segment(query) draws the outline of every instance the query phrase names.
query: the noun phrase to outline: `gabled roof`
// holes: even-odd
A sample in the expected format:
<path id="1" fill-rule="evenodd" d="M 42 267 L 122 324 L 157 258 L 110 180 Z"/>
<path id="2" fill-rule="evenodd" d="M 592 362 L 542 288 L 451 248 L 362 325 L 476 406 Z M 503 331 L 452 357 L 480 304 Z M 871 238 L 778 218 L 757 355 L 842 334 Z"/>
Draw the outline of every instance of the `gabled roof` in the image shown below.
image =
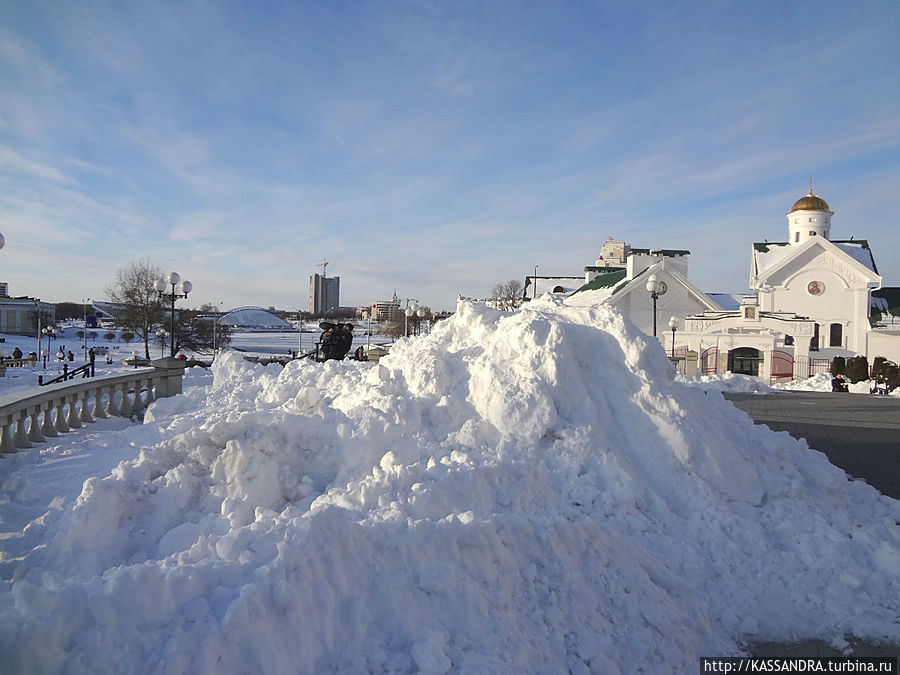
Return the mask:
<path id="1" fill-rule="evenodd" d="M 741 299 L 748 294 L 746 292 L 740 294 L 718 293 L 706 293 L 708 298 L 724 310 L 729 311 L 736 311 L 740 309 Z"/>
<path id="2" fill-rule="evenodd" d="M 786 242 L 757 242 L 753 244 L 752 267 L 753 278 L 759 281 L 768 278 L 788 265 L 790 261 L 812 248 L 817 247 L 843 258 L 861 274 L 866 277 L 879 276 L 871 251 L 866 240 L 831 241 L 823 237 L 811 237 L 801 244 L 793 245 Z"/>
<path id="3" fill-rule="evenodd" d="M 708 296 L 677 270 L 674 265 L 668 266 L 665 258 L 648 267 L 632 279 L 615 288 L 611 297 L 614 300 L 629 294 L 636 289 L 640 289 L 643 294 L 647 294 L 645 286 L 646 275 L 663 271 L 685 288 L 689 296 L 693 297 L 708 310 L 714 311 L 723 309 Z"/>

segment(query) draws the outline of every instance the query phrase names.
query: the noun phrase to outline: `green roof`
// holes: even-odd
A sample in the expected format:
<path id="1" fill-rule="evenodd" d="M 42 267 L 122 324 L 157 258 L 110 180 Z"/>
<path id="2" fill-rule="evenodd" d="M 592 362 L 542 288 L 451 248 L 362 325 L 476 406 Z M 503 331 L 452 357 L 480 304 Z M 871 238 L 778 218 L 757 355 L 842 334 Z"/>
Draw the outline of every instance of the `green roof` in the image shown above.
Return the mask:
<path id="1" fill-rule="evenodd" d="M 789 242 L 755 242 L 752 247 L 757 251 L 763 253 L 768 252 L 769 247 L 776 246 L 790 246 Z"/>
<path id="2" fill-rule="evenodd" d="M 873 290 L 871 294 L 873 298 L 883 298 L 887 303 L 889 313 L 894 316 L 900 316 L 900 287 L 884 287 L 880 289 Z M 869 319 L 870 325 L 874 326 L 882 319 L 882 312 L 873 307 Z"/>
<path id="3" fill-rule="evenodd" d="M 590 282 L 583 285 L 574 292 L 576 293 L 589 290 L 597 290 L 610 287 L 618 283 L 624 279 L 628 271 L 620 268 L 613 271 L 598 275 Z"/>
<path id="4" fill-rule="evenodd" d="M 657 250 L 653 248 L 652 252 L 666 257 L 676 257 L 690 255 L 690 251 L 686 250 L 666 249 Z M 630 254 L 647 255 L 651 254 L 651 249 L 647 248 L 630 248 Z"/>

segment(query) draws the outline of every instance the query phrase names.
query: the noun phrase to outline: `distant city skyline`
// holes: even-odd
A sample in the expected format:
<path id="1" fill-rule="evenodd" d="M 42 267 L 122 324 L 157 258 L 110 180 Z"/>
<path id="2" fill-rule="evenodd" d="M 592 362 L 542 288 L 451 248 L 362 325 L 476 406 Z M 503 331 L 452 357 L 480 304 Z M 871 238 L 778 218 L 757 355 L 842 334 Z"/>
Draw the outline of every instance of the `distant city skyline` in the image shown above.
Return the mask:
<path id="1" fill-rule="evenodd" d="M 900 51 L 896 39 L 900 7 L 895 1 L 698 3 L 348 2 L 101 2 L 86 3 L 3 3 L 0 13 L 0 168 L 0 279 L 13 295 L 30 295 L 51 302 L 102 299 L 117 270 L 140 257 L 194 282 L 188 305 L 306 307 L 308 280 L 328 260 L 328 276 L 341 276 L 342 305 L 364 306 L 393 296 L 414 297 L 436 310 L 453 309 L 456 296 L 487 297 L 496 284 L 530 275 L 575 276 L 594 261 L 609 235 L 638 247 L 691 250 L 690 279 L 706 292 L 746 291 L 752 241 L 787 239 L 784 215 L 810 184 L 834 209 L 833 239 L 867 238 L 885 284 L 900 286 L 900 235 L 895 204 L 900 175 Z"/>

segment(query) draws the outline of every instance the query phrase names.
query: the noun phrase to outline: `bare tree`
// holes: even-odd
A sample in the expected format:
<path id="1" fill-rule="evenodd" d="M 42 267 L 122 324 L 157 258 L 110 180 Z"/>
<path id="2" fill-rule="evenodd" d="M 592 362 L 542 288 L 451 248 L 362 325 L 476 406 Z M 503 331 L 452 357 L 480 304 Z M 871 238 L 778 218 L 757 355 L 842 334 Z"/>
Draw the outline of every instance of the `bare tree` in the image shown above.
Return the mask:
<path id="1" fill-rule="evenodd" d="M 128 263 L 125 267 L 117 271 L 115 280 L 104 289 L 111 301 L 122 304 L 127 308 L 119 320 L 123 326 L 133 332 L 144 342 L 145 358 L 150 359 L 149 338 L 155 324 L 161 319 L 161 307 L 154 284 L 156 280 L 162 276 L 162 270 L 146 258 Z"/>
<path id="2" fill-rule="evenodd" d="M 223 347 L 231 341 L 231 326 L 217 321 L 217 308 L 210 304 L 205 304 L 198 310 L 184 310 L 178 313 L 175 329 L 175 347 L 176 353 L 181 350 L 188 350 L 198 353 L 212 353 L 214 348 Z"/>
<path id="3" fill-rule="evenodd" d="M 492 292 L 492 299 L 498 309 L 507 310 L 515 310 L 522 304 L 524 291 L 522 282 L 516 279 L 512 279 L 504 283 L 498 283 L 494 288 Z"/>

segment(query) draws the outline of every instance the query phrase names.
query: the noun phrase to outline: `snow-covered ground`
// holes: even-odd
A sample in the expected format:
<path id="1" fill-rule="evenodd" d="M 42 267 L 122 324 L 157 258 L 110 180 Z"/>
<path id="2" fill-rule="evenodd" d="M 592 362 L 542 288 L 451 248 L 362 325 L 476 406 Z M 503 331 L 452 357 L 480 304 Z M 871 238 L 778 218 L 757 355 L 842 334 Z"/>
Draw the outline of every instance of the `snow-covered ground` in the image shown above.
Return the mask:
<path id="1" fill-rule="evenodd" d="M 738 654 L 744 643 L 821 638 L 843 647 L 846 636 L 900 642 L 900 503 L 845 475 L 803 442 L 756 425 L 715 391 L 673 380 L 665 352 L 607 305 L 573 304 L 548 296 L 512 314 L 465 302 L 429 336 L 398 341 L 381 363 L 293 361 L 287 367 L 251 365 L 232 352 L 217 358 L 212 371 L 189 370 L 184 395 L 154 402 L 142 423 L 116 429 L 96 425 L 0 461 L 0 664 L 13 673 L 306 673 L 339 672 L 581 673 L 696 672 L 699 656 Z"/>
<path id="2" fill-rule="evenodd" d="M 680 375 L 675 376 L 679 383 L 709 391 L 744 393 L 769 393 L 777 391 L 808 391 L 831 392 L 832 388 L 831 382 L 832 376 L 827 373 L 820 373 L 808 379 L 780 383 L 770 386 L 759 378 L 743 375 L 729 373 L 723 375 L 711 376 L 688 377 Z M 849 393 L 864 394 L 870 394 L 875 383 L 867 380 L 854 383 L 847 382 Z M 900 387 L 891 392 L 889 396 L 900 397 Z"/>

